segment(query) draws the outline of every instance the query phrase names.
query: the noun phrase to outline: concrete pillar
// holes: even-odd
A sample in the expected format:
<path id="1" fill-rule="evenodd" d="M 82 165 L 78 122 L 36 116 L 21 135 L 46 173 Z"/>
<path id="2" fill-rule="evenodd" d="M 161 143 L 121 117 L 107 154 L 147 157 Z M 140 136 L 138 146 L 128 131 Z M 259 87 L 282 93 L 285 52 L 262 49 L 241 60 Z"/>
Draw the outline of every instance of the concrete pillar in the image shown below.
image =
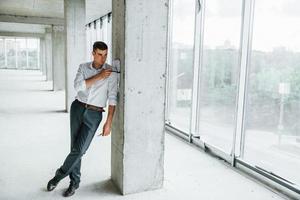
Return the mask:
<path id="1" fill-rule="evenodd" d="M 121 62 L 121 73 L 120 80 L 119 101 L 113 123 L 111 139 L 111 172 L 113 181 L 123 194 L 133 193 L 161 188 L 163 184 L 164 174 L 164 124 L 166 61 L 167 55 L 166 51 L 167 39 L 168 0 L 155 1 L 143 0 L 133 0 L 129 1 L 119 0 L 112 0 L 112 9 L 113 19 L 112 28 L 113 36 L 112 40 L 113 52 L 113 58 L 120 58 Z"/>
<path id="2" fill-rule="evenodd" d="M 29 67 L 29 59 L 28 46 L 28 38 L 26 38 L 26 65 L 25 69 L 28 69 Z"/>
<path id="3" fill-rule="evenodd" d="M 40 70 L 40 38 L 38 38 L 37 43 L 37 56 L 38 54 L 37 59 L 37 68 L 35 69 Z"/>
<path id="4" fill-rule="evenodd" d="M 54 89 L 55 91 L 60 90 L 64 90 L 65 88 L 65 50 L 64 27 L 62 26 L 53 26 L 52 37 L 52 54 L 53 74 L 53 83 Z"/>
<path id="5" fill-rule="evenodd" d="M 18 51 L 17 40 L 15 37 L 15 68 L 18 69 Z"/>
<path id="6" fill-rule="evenodd" d="M 7 56 L 7 49 L 6 38 L 4 38 L 4 53 L 5 67 L 3 68 L 7 68 L 8 63 Z"/>
<path id="7" fill-rule="evenodd" d="M 45 55 L 46 57 L 45 50 L 45 38 L 40 38 L 40 70 L 42 71 L 42 75 L 45 76 L 46 76 L 46 60 Z"/>
<path id="8" fill-rule="evenodd" d="M 73 101 L 76 94 L 75 89 L 74 91 L 73 83 L 79 64 L 85 61 L 86 50 L 85 27 L 85 0 L 64 0 L 65 25 L 66 37 L 66 61 L 65 59 L 66 65 L 66 109 L 69 110 L 71 102 Z"/>
<path id="9" fill-rule="evenodd" d="M 45 39 L 45 49 L 46 67 L 46 73 L 47 81 L 53 81 L 53 73 L 52 56 L 52 27 L 50 28 L 46 28 Z"/>

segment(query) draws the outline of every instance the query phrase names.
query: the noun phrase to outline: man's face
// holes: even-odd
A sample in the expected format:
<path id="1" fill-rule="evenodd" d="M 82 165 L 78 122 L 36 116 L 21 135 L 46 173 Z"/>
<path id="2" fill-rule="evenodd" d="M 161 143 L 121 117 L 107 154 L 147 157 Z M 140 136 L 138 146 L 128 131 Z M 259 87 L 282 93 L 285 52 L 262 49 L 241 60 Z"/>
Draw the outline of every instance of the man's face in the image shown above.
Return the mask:
<path id="1" fill-rule="evenodd" d="M 96 50 L 92 52 L 94 60 L 94 63 L 97 65 L 102 65 L 106 62 L 107 56 L 107 49 L 105 50 L 96 49 Z"/>

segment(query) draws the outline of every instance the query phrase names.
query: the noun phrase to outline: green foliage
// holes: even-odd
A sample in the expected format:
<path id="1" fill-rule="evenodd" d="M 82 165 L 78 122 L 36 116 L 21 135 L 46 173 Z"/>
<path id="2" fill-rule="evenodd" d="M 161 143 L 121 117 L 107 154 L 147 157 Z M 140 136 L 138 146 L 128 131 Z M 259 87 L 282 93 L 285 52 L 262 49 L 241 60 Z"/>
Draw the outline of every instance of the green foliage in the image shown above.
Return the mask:
<path id="1" fill-rule="evenodd" d="M 278 48 L 270 52 L 252 51 L 251 60 L 247 81 L 247 126 L 263 129 L 277 130 L 279 118 L 281 100 L 282 96 L 279 93 L 279 83 L 290 83 L 290 93 L 283 97 L 284 111 L 283 125 L 284 125 L 286 134 L 300 134 L 300 126 L 298 122 L 300 115 L 300 53 L 291 52 L 283 48 Z M 237 92 L 237 88 L 239 76 L 238 51 L 234 49 L 209 49 L 204 52 L 204 58 L 201 73 L 201 100 L 207 106 L 211 106 L 217 108 L 226 106 L 235 109 L 235 104 Z M 192 49 L 180 49 L 187 55 L 183 59 L 179 59 L 179 65 L 178 74 L 183 73 L 186 75 L 177 82 L 177 88 L 183 89 L 192 87 L 193 74 Z M 183 105 L 190 105 L 186 101 Z"/>

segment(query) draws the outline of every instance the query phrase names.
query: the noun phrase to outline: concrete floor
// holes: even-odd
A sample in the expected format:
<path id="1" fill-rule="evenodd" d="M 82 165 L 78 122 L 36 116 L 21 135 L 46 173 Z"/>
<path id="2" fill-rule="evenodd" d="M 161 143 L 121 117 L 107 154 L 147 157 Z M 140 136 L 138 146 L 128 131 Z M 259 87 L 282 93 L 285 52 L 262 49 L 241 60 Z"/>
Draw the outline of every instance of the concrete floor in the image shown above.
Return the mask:
<path id="1" fill-rule="evenodd" d="M 64 92 L 51 92 L 51 82 L 46 82 L 39 72 L 31 71 L 0 70 L 0 164 L 0 200 L 24 200 L 63 199 L 62 194 L 69 182 L 68 178 L 64 179 L 53 192 L 46 192 L 47 181 L 53 176 L 55 171 L 62 163 L 69 150 L 69 114 L 62 112 L 64 108 Z M 283 198 L 269 190 L 262 185 L 233 170 L 225 163 L 189 145 L 172 135 L 166 134 L 165 141 L 165 180 L 163 189 L 124 196 L 120 195 L 118 191 L 110 180 L 110 137 L 95 137 L 83 160 L 82 167 L 82 179 L 81 186 L 70 199 L 86 199 L 91 200 L 95 199 L 154 200 L 197 200 L 201 199 L 210 200 L 228 199 L 233 200 L 275 200 Z"/>

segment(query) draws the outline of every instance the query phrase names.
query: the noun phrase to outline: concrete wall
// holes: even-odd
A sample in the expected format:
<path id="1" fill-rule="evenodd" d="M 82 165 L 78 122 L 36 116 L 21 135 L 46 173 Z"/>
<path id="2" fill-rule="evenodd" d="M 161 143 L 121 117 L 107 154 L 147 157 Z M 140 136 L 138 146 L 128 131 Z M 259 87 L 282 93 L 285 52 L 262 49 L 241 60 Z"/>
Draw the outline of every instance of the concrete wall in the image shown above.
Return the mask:
<path id="1" fill-rule="evenodd" d="M 161 188 L 163 184 L 164 170 L 163 164 L 164 156 L 164 120 L 165 98 L 165 78 L 167 54 L 166 55 L 167 35 L 167 15 L 168 13 L 167 0 L 154 1 L 140 0 L 125 1 L 119 0 L 113 0 L 112 8 L 113 18 L 113 58 L 120 58 L 122 71 L 120 79 L 120 97 L 116 115 L 112 132 L 112 179 L 120 190 L 122 194 L 126 194 Z"/>

